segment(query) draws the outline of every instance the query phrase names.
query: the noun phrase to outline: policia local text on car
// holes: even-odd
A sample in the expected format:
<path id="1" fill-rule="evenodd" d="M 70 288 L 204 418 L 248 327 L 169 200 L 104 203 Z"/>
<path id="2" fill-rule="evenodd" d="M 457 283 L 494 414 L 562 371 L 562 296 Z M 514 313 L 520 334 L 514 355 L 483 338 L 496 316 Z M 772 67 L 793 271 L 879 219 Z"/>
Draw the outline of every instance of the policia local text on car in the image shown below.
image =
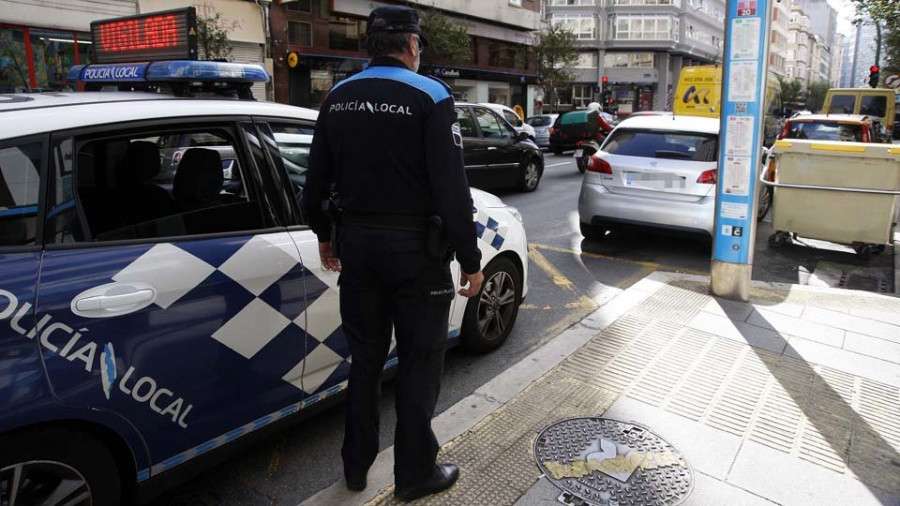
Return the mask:
<path id="1" fill-rule="evenodd" d="M 368 50 L 373 59 L 367 70 L 335 85 L 322 106 L 313 142 L 303 208 L 319 240 L 323 267 L 341 271 L 340 309 L 345 333 L 352 353 L 345 434 L 342 452 L 348 489 L 364 490 L 367 472 L 378 452 L 380 377 L 389 352 L 392 326 L 396 335 L 399 364 L 396 389 L 398 418 L 395 442 L 395 495 L 402 500 L 410 500 L 446 489 L 456 481 L 459 471 L 455 465 L 435 465 L 439 446 L 431 428 L 442 372 L 450 306 L 456 290 L 449 267 L 454 250 L 462 270 L 462 296 L 478 295 L 483 280 L 471 196 L 464 172 L 462 140 L 450 89 L 442 82 L 416 73 L 424 43 L 415 9 L 394 6 L 374 9 L 368 19 Z M 334 192 L 340 211 L 339 228 L 332 238 L 331 221 L 323 206 Z"/>

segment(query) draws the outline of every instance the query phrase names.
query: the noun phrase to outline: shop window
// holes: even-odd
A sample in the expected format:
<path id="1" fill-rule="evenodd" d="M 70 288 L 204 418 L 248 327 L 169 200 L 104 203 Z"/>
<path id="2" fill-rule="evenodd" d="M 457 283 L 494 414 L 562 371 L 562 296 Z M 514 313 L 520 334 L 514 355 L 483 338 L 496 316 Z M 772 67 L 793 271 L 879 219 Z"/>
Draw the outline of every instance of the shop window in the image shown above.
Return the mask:
<path id="1" fill-rule="evenodd" d="M 91 56 L 92 41 L 90 33 L 77 33 L 77 40 L 78 54 L 79 56 L 78 63 L 84 65 L 93 63 Z"/>
<path id="2" fill-rule="evenodd" d="M 8 147 L 0 148 L 0 247 L 29 245 L 34 244 L 39 190 L 39 175 L 43 149 L 43 142 L 18 143 Z"/>
<path id="3" fill-rule="evenodd" d="M 329 48 L 335 50 L 358 51 L 363 50 L 362 43 L 366 30 L 367 21 L 348 18 L 334 17 L 329 20 Z"/>
<path id="4" fill-rule="evenodd" d="M 29 75 L 27 55 L 25 44 L 24 31 L 20 29 L 0 27 L 0 93 L 12 93 L 29 87 Z"/>
<path id="5" fill-rule="evenodd" d="M 289 21 L 288 24 L 288 42 L 291 44 L 306 47 L 312 47 L 313 43 L 312 38 L 312 24 L 303 22 Z"/>
<path id="6" fill-rule="evenodd" d="M 306 13 L 311 13 L 312 4 L 312 0 L 297 0 L 285 3 L 287 9 L 292 11 Z"/>
<path id="7" fill-rule="evenodd" d="M 69 88 L 66 78 L 69 70 L 75 63 L 75 44 L 74 35 L 70 32 L 60 32 L 31 29 L 30 34 L 32 53 L 32 63 L 35 75 L 36 87 L 40 89 L 62 90 Z"/>

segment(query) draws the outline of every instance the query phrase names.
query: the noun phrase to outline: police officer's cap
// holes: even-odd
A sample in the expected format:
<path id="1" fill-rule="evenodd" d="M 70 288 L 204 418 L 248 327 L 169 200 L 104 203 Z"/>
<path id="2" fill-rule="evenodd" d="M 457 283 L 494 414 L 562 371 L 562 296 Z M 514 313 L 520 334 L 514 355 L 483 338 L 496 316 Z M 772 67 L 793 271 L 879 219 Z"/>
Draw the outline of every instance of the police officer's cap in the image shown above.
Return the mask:
<path id="1" fill-rule="evenodd" d="M 386 6 L 374 9 L 370 14 L 368 20 L 367 32 L 413 33 L 418 35 L 424 47 L 428 45 L 427 41 L 422 34 L 419 22 L 419 13 L 414 9 L 403 6 Z"/>

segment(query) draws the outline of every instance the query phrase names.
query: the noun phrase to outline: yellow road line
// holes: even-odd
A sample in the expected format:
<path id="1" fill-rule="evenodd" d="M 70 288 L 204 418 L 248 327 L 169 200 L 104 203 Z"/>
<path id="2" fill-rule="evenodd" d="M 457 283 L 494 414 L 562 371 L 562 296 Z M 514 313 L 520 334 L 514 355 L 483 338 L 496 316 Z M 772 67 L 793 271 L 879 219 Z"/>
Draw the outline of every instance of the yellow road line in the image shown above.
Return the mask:
<path id="1" fill-rule="evenodd" d="M 530 245 L 529 248 L 529 258 L 551 278 L 556 285 L 568 291 L 574 291 L 574 283 L 566 277 L 558 270 L 536 249 Z"/>
<path id="2" fill-rule="evenodd" d="M 566 248 L 535 243 L 529 243 L 529 250 L 533 251 L 538 249 L 548 251 L 570 254 L 595 259 L 607 260 L 639 266 L 652 271 L 663 269 L 688 274 L 708 276 L 708 271 L 703 271 L 664 265 L 659 263 L 633 260 L 589 252 L 575 250 Z M 625 283 L 621 283 L 616 286 L 621 287 Z"/>

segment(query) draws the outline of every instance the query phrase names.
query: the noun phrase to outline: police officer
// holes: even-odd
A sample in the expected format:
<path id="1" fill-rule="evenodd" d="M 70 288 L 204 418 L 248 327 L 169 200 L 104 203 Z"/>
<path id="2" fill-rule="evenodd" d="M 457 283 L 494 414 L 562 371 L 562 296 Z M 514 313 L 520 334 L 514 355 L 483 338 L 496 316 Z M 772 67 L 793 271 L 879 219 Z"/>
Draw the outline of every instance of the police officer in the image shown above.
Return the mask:
<path id="1" fill-rule="evenodd" d="M 457 289 L 448 266 L 454 251 L 462 269 L 459 293 L 470 298 L 479 292 L 483 279 L 473 217 L 473 204 L 464 171 L 462 141 L 450 88 L 440 81 L 417 74 L 421 52 L 426 43 L 420 32 L 418 12 L 406 7 L 392 6 L 373 9 L 368 20 L 368 50 L 372 60 L 366 70 L 335 85 L 320 109 L 303 200 L 304 213 L 318 237 L 322 264 L 328 269 L 340 271 L 340 302 L 343 327 L 352 354 L 344 441 L 342 451 L 347 488 L 357 490 L 365 489 L 367 472 L 379 450 L 379 399 L 381 374 L 390 349 L 392 327 L 395 334 L 399 361 L 396 383 L 395 496 L 409 501 L 451 487 L 460 473 L 454 464 L 436 465 L 439 446 L 430 426 L 439 390 L 448 331 L 449 307 Z M 330 235 L 332 220 L 324 210 L 331 196 L 337 195 L 340 227 L 335 239 Z"/>

